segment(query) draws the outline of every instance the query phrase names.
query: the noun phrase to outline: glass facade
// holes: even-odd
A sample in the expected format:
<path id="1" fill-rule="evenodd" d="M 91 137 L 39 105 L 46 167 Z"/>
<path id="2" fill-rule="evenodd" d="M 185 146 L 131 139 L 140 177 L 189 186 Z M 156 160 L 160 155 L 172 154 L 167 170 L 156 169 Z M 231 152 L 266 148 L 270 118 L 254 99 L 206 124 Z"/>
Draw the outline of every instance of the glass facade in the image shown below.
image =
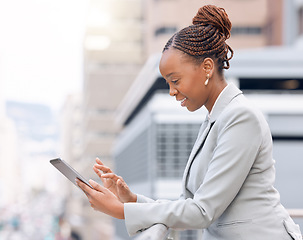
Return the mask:
<path id="1" fill-rule="evenodd" d="M 157 131 L 156 139 L 157 137 L 156 148 L 157 174 L 157 178 L 181 178 L 186 165 L 187 160 L 196 139 L 196 137 L 200 127 L 200 124 L 180 123 L 161 123 L 157 125 Z"/>

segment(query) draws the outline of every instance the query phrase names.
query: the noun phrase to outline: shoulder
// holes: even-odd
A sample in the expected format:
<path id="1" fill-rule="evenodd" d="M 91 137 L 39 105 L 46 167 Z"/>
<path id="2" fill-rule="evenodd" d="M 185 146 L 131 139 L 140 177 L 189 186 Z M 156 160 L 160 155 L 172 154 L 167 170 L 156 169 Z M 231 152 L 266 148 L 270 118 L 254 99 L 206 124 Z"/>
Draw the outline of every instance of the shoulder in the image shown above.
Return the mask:
<path id="1" fill-rule="evenodd" d="M 261 111 L 253 104 L 242 94 L 240 95 L 239 95 L 233 99 L 231 101 L 222 112 L 220 117 L 219 118 L 226 121 L 227 120 L 231 121 L 236 120 L 243 120 L 250 121 L 263 122 L 265 119 Z"/>
<path id="2" fill-rule="evenodd" d="M 253 134 L 264 132 L 264 131 L 269 132 L 269 127 L 265 118 L 262 112 L 253 104 L 242 94 L 234 98 L 225 108 L 221 113 L 217 120 L 219 129 L 225 129 L 231 127 L 242 129 L 246 129 Z"/>
<path id="3" fill-rule="evenodd" d="M 230 150 L 232 148 L 238 152 L 242 149 L 258 149 L 265 143 L 269 143 L 271 140 L 271 136 L 270 129 L 261 111 L 248 101 L 245 96 L 239 95 L 232 100 L 225 108 L 218 117 L 216 122 L 213 127 L 216 138 L 216 142 L 217 144 L 221 143 L 228 144 Z"/>

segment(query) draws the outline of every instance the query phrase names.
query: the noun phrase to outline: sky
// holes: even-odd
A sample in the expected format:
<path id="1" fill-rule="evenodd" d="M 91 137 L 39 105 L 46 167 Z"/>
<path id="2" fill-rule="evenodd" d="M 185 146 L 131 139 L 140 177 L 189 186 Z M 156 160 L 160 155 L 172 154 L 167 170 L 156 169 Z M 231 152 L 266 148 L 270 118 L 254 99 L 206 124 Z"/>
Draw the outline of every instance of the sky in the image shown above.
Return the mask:
<path id="1" fill-rule="evenodd" d="M 83 74 L 83 62 L 82 58 L 83 48 L 83 38 L 85 30 L 85 24 L 89 0 L 0 0 L 0 95 L 6 100 L 13 100 L 25 102 L 39 103 L 48 105 L 54 109 L 60 109 L 67 95 L 73 93 L 81 91 Z"/>

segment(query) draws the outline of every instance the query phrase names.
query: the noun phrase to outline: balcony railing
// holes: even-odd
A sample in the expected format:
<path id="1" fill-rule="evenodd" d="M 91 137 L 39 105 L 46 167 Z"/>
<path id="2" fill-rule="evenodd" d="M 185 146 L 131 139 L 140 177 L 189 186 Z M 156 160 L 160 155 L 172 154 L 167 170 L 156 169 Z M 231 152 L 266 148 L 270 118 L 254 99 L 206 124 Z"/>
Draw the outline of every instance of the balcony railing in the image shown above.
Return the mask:
<path id="1" fill-rule="evenodd" d="M 303 218 L 303 209 L 287 209 L 289 213 L 292 218 Z"/>
<path id="2" fill-rule="evenodd" d="M 140 234 L 139 236 L 134 239 L 137 240 L 166 240 L 170 239 L 172 240 L 172 238 L 169 238 L 168 235 L 168 229 L 165 225 L 161 224 L 156 224 L 154 225 Z"/>
<path id="3" fill-rule="evenodd" d="M 139 236 L 134 239 L 137 240 L 173 240 L 174 238 L 170 235 L 168 230 L 166 226 L 161 224 L 156 224 L 140 234 Z M 303 218 L 303 209 L 287 209 L 287 210 L 292 218 Z"/>

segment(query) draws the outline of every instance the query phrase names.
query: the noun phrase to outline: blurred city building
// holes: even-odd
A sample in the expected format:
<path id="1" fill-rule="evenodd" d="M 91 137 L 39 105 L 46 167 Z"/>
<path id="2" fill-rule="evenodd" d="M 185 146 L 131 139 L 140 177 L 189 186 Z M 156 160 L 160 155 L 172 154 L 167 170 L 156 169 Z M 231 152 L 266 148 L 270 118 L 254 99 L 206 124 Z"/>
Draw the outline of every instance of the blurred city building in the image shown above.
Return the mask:
<path id="1" fill-rule="evenodd" d="M 169 38 L 178 30 L 191 24 L 191 20 L 202 5 L 213 4 L 224 8 L 228 14 L 233 25 L 232 32 L 233 37 L 229 41 L 230 45 L 238 48 L 246 48 L 259 47 L 270 44 L 278 45 L 282 43 L 281 20 L 282 16 L 283 0 L 250 0 L 246 1 L 232 0 L 227 0 L 223 1 L 217 0 L 207 0 L 201 1 L 195 0 L 185 1 L 187 0 L 168 1 L 146 0 L 145 3 L 145 36 L 147 55 L 160 52 Z M 268 34 L 268 29 L 270 29 L 271 34 Z"/>
<path id="2" fill-rule="evenodd" d="M 3 233 L 6 228 L 6 221 L 16 219 L 17 209 L 13 209 L 15 203 L 17 203 L 21 195 L 21 191 L 17 190 L 20 189 L 20 183 L 22 180 L 20 176 L 21 170 L 18 164 L 18 155 L 16 151 L 17 147 L 17 132 L 16 127 L 13 121 L 7 117 L 6 110 L 6 106 L 4 98 L 4 83 L 2 79 L 4 74 L 2 61 L 0 64 L 0 239 L 2 239 Z"/>
<path id="3" fill-rule="evenodd" d="M 111 239 L 112 231 L 112 226 L 109 218 L 102 214 L 96 212 L 92 210 L 83 192 L 67 180 L 66 179 L 65 184 L 61 184 L 62 189 L 65 193 L 64 209 L 62 219 L 64 225 L 69 231 L 69 236 L 77 236 L 81 239 Z M 90 164 L 86 164 L 82 161 L 83 147 L 83 96 L 80 92 L 79 94 L 73 94 L 68 96 L 62 109 L 61 110 L 61 137 L 60 142 L 62 143 L 60 151 L 62 159 L 67 161 L 84 176 L 88 179 L 95 177 L 91 175 L 92 167 L 92 160 Z"/>
<path id="4" fill-rule="evenodd" d="M 124 96 L 129 86 L 137 74 L 142 65 L 143 59 L 142 21 L 141 1 L 137 0 L 93 0 L 88 15 L 87 28 L 84 43 L 84 74 L 83 97 L 83 130 L 85 133 L 83 137 L 83 151 L 82 160 L 91 167 L 93 160 L 98 156 L 106 163 L 110 163 L 111 159 L 111 150 L 112 144 L 115 139 L 118 129 L 113 122 L 116 108 Z"/>
<path id="5" fill-rule="evenodd" d="M 6 109 L 5 102 L 2 95 L 0 90 L 0 212 L 2 207 L 9 205 L 12 203 L 17 201 L 20 192 L 16 191 L 18 188 L 20 180 L 20 168 L 15 166 L 18 166 L 17 161 L 18 161 L 17 154 L 15 150 L 17 146 L 17 133 L 16 128 L 12 120 L 8 119 L 6 115 Z M 1 223 L 1 217 L 0 220 Z"/>
<path id="6" fill-rule="evenodd" d="M 60 133 L 60 142 L 62 142 L 61 146 L 59 150 L 61 155 L 63 159 L 69 160 L 70 163 L 75 164 L 79 164 L 83 152 L 82 147 L 83 146 L 82 142 L 82 121 L 83 117 L 82 106 L 83 106 L 82 101 L 83 98 L 81 93 L 76 94 L 71 94 L 67 97 L 63 106 L 61 110 Z M 74 167 L 77 168 L 77 166 Z"/>
<path id="7" fill-rule="evenodd" d="M 88 14 L 86 31 L 83 44 L 84 66 L 84 73 L 83 94 L 80 98 L 76 97 L 71 97 L 67 100 L 63 110 L 64 120 L 62 127 L 63 131 L 63 149 L 62 153 L 66 161 L 72 163 L 75 168 L 89 178 L 97 178 L 92 169 L 96 157 L 100 158 L 105 164 L 112 166 L 112 146 L 119 131 L 119 127 L 114 122 L 115 112 L 125 93 L 139 71 L 144 61 L 144 49 L 142 13 L 142 1 L 138 0 L 91 0 Z M 112 239 L 113 233 L 111 219 L 103 214 L 94 212 L 83 193 L 74 187 L 70 185 L 70 194 L 67 199 L 65 218 L 71 225 L 72 230 L 78 231 L 82 239 Z M 77 218 L 79 221 L 70 221 Z"/>
<path id="8" fill-rule="evenodd" d="M 9 81 L 11 76 L 9 74 L 7 60 L 1 54 L 0 61 L 0 240 L 13 239 L 44 239 L 48 237 L 54 236 L 57 231 L 55 227 L 57 221 L 57 217 L 60 213 L 60 201 L 62 200 L 59 195 L 52 199 L 49 198 L 52 181 L 48 181 L 52 178 L 48 173 L 49 166 L 48 159 L 55 155 L 56 147 L 56 123 L 49 107 L 38 104 L 34 104 L 12 101 L 8 101 L 5 97 L 7 80 Z M 16 67 L 15 71 L 20 70 Z"/>
<path id="9" fill-rule="evenodd" d="M 84 43 L 84 73 L 83 96 L 69 97 L 63 109 L 64 121 L 62 126 L 65 131 L 63 138 L 63 155 L 65 160 L 72 163 L 75 168 L 89 178 L 97 178 L 92 171 L 95 157 L 100 157 L 106 164 L 115 168 L 119 175 L 123 176 L 135 192 L 142 193 L 154 198 L 163 197 L 175 199 L 180 191 L 180 179 L 199 125 L 204 118 L 204 110 L 191 114 L 179 108 L 167 94 L 167 87 L 158 70 L 159 54 L 173 33 L 190 24 L 192 18 L 203 4 L 214 4 L 225 8 L 233 24 L 232 33 L 229 43 L 236 52 L 228 78 L 244 89 L 243 84 L 248 82 L 249 74 L 260 72 L 259 76 L 253 78 L 268 78 L 257 67 L 245 74 L 250 58 L 261 58 L 265 55 L 250 54 L 246 57 L 245 49 L 287 45 L 292 47 L 302 33 L 302 0 L 248 0 L 244 1 L 234 0 L 207 0 L 203 1 L 195 0 L 160 1 L 156 0 L 92 0 L 87 21 L 87 27 Z M 128 239 L 123 221 L 114 220 L 115 229 L 113 233 L 110 218 L 100 213 L 96 213 L 91 209 L 87 200 L 78 189 L 71 185 L 66 203 L 65 218 L 74 230 L 85 239 Z M 194 239 L 201 234 L 191 230 L 180 233 L 179 239 Z M 271 60 L 282 65 L 283 59 L 281 55 L 270 59 L 263 66 L 273 66 Z M 288 81 L 291 76 L 286 73 L 282 81 Z M 246 58 L 244 67 L 241 66 L 241 58 Z M 278 71 L 278 67 L 272 67 L 269 71 Z M 113 163 L 113 148 L 114 146 L 115 162 Z M 296 57 L 295 66 L 299 66 Z M 302 73 L 299 69 L 297 77 Z M 280 75 L 272 75 L 272 79 Z M 296 78 L 300 86 L 301 80 Z M 240 70 L 245 75 L 239 75 Z"/>
<path id="10" fill-rule="evenodd" d="M 0 118 L 0 225 L 0 239 L 42 239 L 48 236 L 53 236 L 56 232 L 54 226 L 57 222 L 57 218 L 60 214 L 62 197 L 57 193 L 55 198 L 50 198 L 53 184 L 52 172 L 47 170 L 51 167 L 48 161 L 51 157 L 56 156 L 57 140 L 57 132 L 56 123 L 49 107 L 44 105 L 10 101 L 6 101 L 5 105 L 5 112 Z"/>
<path id="11" fill-rule="evenodd" d="M 14 124 L 11 120 L 6 117 L 2 116 L 0 119 L 0 197 L 1 195 L 0 202 L 0 207 L 11 203 L 16 201 L 20 192 L 16 191 L 16 190 L 21 179 L 20 176 L 20 168 L 16 168 L 18 157 L 17 159 L 17 154 L 14 150 L 17 145 L 17 136 L 16 129 Z"/>

